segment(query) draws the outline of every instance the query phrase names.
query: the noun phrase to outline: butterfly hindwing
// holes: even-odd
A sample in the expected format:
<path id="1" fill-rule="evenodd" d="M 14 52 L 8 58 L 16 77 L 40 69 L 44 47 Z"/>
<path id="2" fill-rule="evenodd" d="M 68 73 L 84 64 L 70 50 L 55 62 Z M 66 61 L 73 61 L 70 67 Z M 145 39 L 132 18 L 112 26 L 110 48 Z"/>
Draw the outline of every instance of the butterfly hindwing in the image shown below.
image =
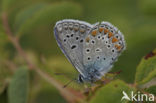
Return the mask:
<path id="1" fill-rule="evenodd" d="M 91 72 L 97 70 L 100 74 L 98 78 L 99 78 L 107 72 L 109 71 L 112 66 L 112 64 L 116 61 L 118 57 L 125 48 L 125 43 L 124 38 L 121 32 L 115 27 L 111 24 L 107 22 L 101 22 L 100 24 L 98 23 L 95 24 L 92 29 L 88 35 L 86 35 L 85 40 L 83 47 L 84 48 L 83 51 L 84 58 L 83 59 L 83 63 L 88 72 L 93 73 Z"/>
<path id="2" fill-rule="evenodd" d="M 81 75 L 85 75 L 84 67 L 83 62 L 83 44 L 85 36 L 88 34 L 92 27 L 92 25 L 88 23 L 76 20 L 61 20 L 63 21 L 58 21 L 55 26 L 54 31 L 55 37 L 56 39 L 58 44 L 65 55 L 68 59 L 73 65 L 80 73 Z"/>

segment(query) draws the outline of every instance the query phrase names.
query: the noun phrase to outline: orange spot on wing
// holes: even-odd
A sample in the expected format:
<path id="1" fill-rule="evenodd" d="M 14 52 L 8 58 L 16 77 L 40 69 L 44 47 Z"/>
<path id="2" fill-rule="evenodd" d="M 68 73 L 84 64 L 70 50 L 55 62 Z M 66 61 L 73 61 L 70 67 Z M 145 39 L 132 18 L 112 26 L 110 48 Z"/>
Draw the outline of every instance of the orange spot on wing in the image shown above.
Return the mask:
<path id="1" fill-rule="evenodd" d="M 108 36 L 109 38 L 113 36 L 113 33 L 111 32 L 109 32 Z"/>
<path id="2" fill-rule="evenodd" d="M 121 49 L 121 46 L 116 44 L 115 47 L 118 51 L 119 50 Z"/>
<path id="3" fill-rule="evenodd" d="M 112 39 L 112 43 L 114 43 L 118 41 L 118 39 L 114 37 Z"/>
<path id="4" fill-rule="evenodd" d="M 91 34 L 93 34 L 91 35 L 95 37 L 97 34 L 97 30 L 93 30 Z"/>
<path id="5" fill-rule="evenodd" d="M 105 29 L 101 27 L 100 26 L 99 31 L 100 33 Z"/>
<path id="6" fill-rule="evenodd" d="M 104 32 L 105 34 L 110 31 L 108 29 L 104 29 Z"/>
<path id="7" fill-rule="evenodd" d="M 74 28 L 75 31 L 78 31 L 78 28 Z"/>
<path id="8" fill-rule="evenodd" d="M 86 31 L 84 30 L 80 30 L 81 33 L 84 33 Z"/>
<path id="9" fill-rule="evenodd" d="M 90 38 L 88 36 L 86 39 L 86 42 L 89 42 L 90 40 Z"/>

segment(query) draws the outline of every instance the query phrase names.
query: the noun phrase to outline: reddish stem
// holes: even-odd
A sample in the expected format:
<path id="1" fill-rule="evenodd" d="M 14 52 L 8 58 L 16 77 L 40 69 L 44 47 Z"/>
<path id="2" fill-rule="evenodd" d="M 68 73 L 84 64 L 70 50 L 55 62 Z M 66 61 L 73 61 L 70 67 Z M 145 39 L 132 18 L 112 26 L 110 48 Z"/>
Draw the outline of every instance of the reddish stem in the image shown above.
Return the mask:
<path id="1" fill-rule="evenodd" d="M 47 74 L 41 71 L 41 68 L 38 67 L 34 64 L 32 62 L 28 57 L 26 53 L 24 51 L 20 45 L 18 40 L 13 34 L 11 31 L 8 21 L 8 17 L 6 13 L 4 11 L 2 14 L 2 20 L 3 26 L 5 30 L 6 34 L 7 35 L 9 39 L 12 43 L 16 49 L 17 51 L 23 58 L 26 62 L 29 68 L 29 69 L 33 69 L 34 70 L 42 77 L 47 81 L 53 85 L 54 87 L 58 89 L 60 93 L 68 102 L 73 103 L 78 100 L 78 98 L 68 90 L 64 88 L 62 88 L 64 87 L 53 78 Z"/>

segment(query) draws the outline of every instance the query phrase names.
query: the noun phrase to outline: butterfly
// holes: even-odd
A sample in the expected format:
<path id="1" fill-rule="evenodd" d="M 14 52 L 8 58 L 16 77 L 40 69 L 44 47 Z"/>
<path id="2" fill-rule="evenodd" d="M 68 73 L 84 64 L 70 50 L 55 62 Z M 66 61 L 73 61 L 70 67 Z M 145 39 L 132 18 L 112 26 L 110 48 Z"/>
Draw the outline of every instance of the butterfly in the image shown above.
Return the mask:
<path id="1" fill-rule="evenodd" d="M 57 43 L 64 54 L 67 58 L 80 74 L 79 74 L 78 78 L 78 82 L 82 83 L 84 82 L 88 82 L 92 83 L 97 81 L 101 79 L 112 67 L 114 62 L 116 61 L 120 54 L 124 51 L 126 47 L 124 37 L 122 33 L 114 26 L 111 23 L 107 22 L 98 22 L 92 25 L 84 21 L 75 20 L 71 19 L 64 19 L 66 20 L 61 20 L 57 22 L 54 28 L 54 35 L 56 39 Z"/>

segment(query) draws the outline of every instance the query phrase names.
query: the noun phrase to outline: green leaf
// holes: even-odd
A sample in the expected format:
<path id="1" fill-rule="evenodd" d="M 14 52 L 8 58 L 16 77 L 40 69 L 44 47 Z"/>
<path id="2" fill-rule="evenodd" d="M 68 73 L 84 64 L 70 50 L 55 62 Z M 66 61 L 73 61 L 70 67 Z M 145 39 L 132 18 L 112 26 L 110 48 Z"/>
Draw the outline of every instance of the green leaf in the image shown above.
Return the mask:
<path id="1" fill-rule="evenodd" d="M 138 66 L 136 71 L 136 75 L 135 80 L 136 84 L 140 84 L 140 85 L 148 82 L 154 78 L 155 76 L 156 78 L 156 56 L 152 56 L 154 57 L 151 57 L 147 59 L 145 59 L 143 58 Z"/>
<path id="2" fill-rule="evenodd" d="M 4 90 L 6 86 L 5 84 L 7 84 L 5 82 L 1 82 L 0 85 L 0 94 L 3 93 Z"/>
<path id="3" fill-rule="evenodd" d="M 3 93 L 4 90 L 6 86 L 7 82 L 6 78 L 3 73 L 5 72 L 2 72 L 2 69 L 0 69 L 0 82 L 1 80 L 0 85 L 0 94 Z"/>
<path id="4" fill-rule="evenodd" d="M 65 84 L 71 80 L 72 79 L 77 78 L 78 74 L 77 70 L 73 67 L 71 63 L 66 59 L 68 58 L 57 56 L 53 56 L 53 57 L 48 59 L 47 61 L 46 59 L 46 63 L 45 66 L 47 67 L 43 67 L 44 69 L 43 71 L 47 72 L 49 74 L 57 80 L 63 84 Z M 68 86 L 68 87 L 76 89 L 79 89 L 83 87 L 79 85 L 78 86 L 77 82 L 73 82 L 69 85 Z M 56 73 L 60 74 L 59 73 L 63 75 L 56 75 Z"/>
<path id="5" fill-rule="evenodd" d="M 25 10 L 18 13 L 20 14 L 18 14 L 16 19 L 15 22 L 17 24 L 16 27 L 20 27 L 16 29 L 16 34 L 18 34 L 18 35 L 29 31 L 32 30 L 37 27 L 41 24 L 47 24 L 45 23 L 52 24 L 55 20 L 55 23 L 57 19 L 58 20 L 68 18 L 74 18 L 81 15 L 82 11 L 81 6 L 77 4 L 69 2 L 59 2 L 61 3 L 49 4 L 45 6 L 42 6 L 42 8 L 40 7 L 41 8 L 37 10 L 35 7 L 33 8 L 31 7 L 27 9 L 29 10 Z M 33 12 L 31 14 L 27 13 L 29 12 Z M 26 19 L 22 19 L 26 17 L 27 17 Z M 21 22 L 20 22 L 21 20 L 25 20 Z M 25 16 L 28 15 L 30 16 Z M 35 8 L 35 10 L 33 9 Z"/>
<path id="6" fill-rule="evenodd" d="M 26 8 L 18 13 L 15 19 L 15 23 L 14 27 L 16 30 L 14 31 L 18 30 L 21 26 L 21 25 L 25 23 L 26 21 L 27 20 L 33 17 L 37 11 L 41 10 L 42 9 L 48 5 L 45 3 L 36 3 L 38 4 L 34 4 Z"/>
<path id="7" fill-rule="evenodd" d="M 8 43 L 8 39 L 7 35 L 3 32 L 4 31 L 0 29 L 0 62 L 2 59 L 2 61 L 6 60 L 9 55 L 9 51 L 6 50 L 6 44 Z"/>
<path id="8" fill-rule="evenodd" d="M 3 92 L 5 89 L 8 83 L 8 78 L 10 77 L 11 73 L 10 69 L 9 69 L 5 66 L 4 65 L 0 59 L 0 94 L 3 93 Z"/>
<path id="9" fill-rule="evenodd" d="M 155 95 L 156 95 L 156 86 L 152 86 L 150 87 L 145 89 L 145 91 L 146 91 Z"/>
<path id="10" fill-rule="evenodd" d="M 29 77 L 28 73 L 28 69 L 25 67 L 20 67 L 16 72 L 14 75 L 14 76 L 11 82 L 10 83 L 8 90 L 8 93 L 9 103 L 27 103 L 28 93 L 29 80 L 28 75 Z"/>
<path id="11" fill-rule="evenodd" d="M 0 95 L 0 103 L 8 103 L 7 98 L 7 91 L 6 90 L 1 94 Z"/>
<path id="12" fill-rule="evenodd" d="M 49 83 L 44 80 L 40 79 L 40 85 L 42 85 L 38 92 L 37 92 L 35 97 L 33 99 L 33 103 L 67 103 L 63 97 L 62 97 L 57 89 L 49 84 Z M 36 86 L 33 87 L 36 88 Z"/>
<path id="13" fill-rule="evenodd" d="M 123 100 L 121 101 L 122 96 L 123 98 L 123 90 L 126 94 L 127 93 L 128 96 L 130 96 L 131 91 L 135 92 L 135 88 L 133 88 L 129 86 L 124 82 L 120 80 L 116 80 L 111 82 L 105 86 L 101 88 L 96 92 L 94 96 L 91 100 L 90 103 L 102 103 L 100 102 L 105 103 L 125 103 L 129 102 L 127 100 Z"/>

